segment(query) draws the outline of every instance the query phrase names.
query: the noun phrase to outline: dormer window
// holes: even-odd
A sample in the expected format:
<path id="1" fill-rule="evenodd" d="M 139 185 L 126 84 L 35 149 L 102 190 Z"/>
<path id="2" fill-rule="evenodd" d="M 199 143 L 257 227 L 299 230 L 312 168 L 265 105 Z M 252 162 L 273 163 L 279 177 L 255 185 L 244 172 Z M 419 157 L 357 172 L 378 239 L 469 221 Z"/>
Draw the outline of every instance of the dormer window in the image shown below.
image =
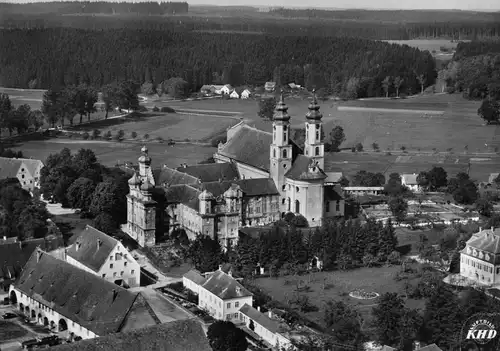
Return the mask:
<path id="1" fill-rule="evenodd" d="M 76 245 L 76 251 L 78 251 L 81 247 L 81 243 L 79 242 L 77 242 Z"/>

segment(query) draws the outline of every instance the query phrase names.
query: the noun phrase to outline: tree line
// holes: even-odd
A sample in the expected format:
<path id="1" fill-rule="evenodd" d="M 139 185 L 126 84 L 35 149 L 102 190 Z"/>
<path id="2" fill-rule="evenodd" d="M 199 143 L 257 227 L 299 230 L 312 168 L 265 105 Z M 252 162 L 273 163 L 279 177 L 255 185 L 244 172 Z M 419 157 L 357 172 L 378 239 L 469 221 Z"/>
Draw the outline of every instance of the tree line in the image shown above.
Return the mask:
<path id="1" fill-rule="evenodd" d="M 98 229 L 108 234 L 113 234 L 121 223 L 125 223 L 127 218 L 126 207 L 126 196 L 129 192 L 128 181 L 130 176 L 120 169 L 116 168 L 108 168 L 101 165 L 92 150 L 83 148 L 72 154 L 69 149 L 65 148 L 58 153 L 49 155 L 42 170 L 40 179 L 41 193 L 46 200 L 81 210 L 83 217 L 93 218 L 93 225 Z"/>
<path id="2" fill-rule="evenodd" d="M 16 107 L 12 105 L 10 98 L 7 94 L 1 93 L 0 96 L 0 128 L 8 130 L 10 136 L 12 136 L 14 131 L 16 131 L 18 135 L 26 132 L 31 128 L 37 130 L 44 124 L 44 117 L 40 110 L 31 110 L 30 106 L 26 104 L 20 105 Z"/>
<path id="3" fill-rule="evenodd" d="M 5 54 L 0 57 L 0 79 L 5 86 L 23 88 L 40 88 L 85 84 L 97 89 L 116 81 L 133 81 L 138 84 L 149 82 L 156 85 L 173 77 L 183 78 L 192 90 L 198 90 L 204 84 L 212 84 L 215 75 L 223 75 L 223 82 L 234 86 L 249 85 L 262 85 L 273 78 L 275 69 L 279 67 L 281 80 L 319 89 L 323 87 L 334 91 L 343 90 L 348 97 L 384 96 L 382 82 L 387 76 L 402 77 L 401 90 L 419 91 L 421 87 L 418 77 L 423 74 L 426 86 L 434 84 L 436 74 L 434 61 L 429 53 L 413 48 L 364 39 L 286 36 L 282 37 L 265 37 L 231 34 L 183 33 L 146 30 L 111 30 L 105 32 L 60 28 L 40 30 L 2 30 L 0 48 Z M 22 63 L 18 57 L 24 57 Z"/>
<path id="4" fill-rule="evenodd" d="M 445 81 L 449 92 L 461 92 L 466 98 L 474 100 L 482 100 L 481 106 L 478 110 L 478 115 L 488 124 L 495 124 L 499 122 L 500 118 L 500 41 L 479 41 L 477 42 L 471 42 L 459 43 L 452 61 L 447 66 L 445 69 L 439 72 L 440 78 Z"/>
<path id="5" fill-rule="evenodd" d="M 43 14 L 60 15 L 93 14 L 125 14 L 148 15 L 159 15 L 188 13 L 189 7 L 188 2 L 142 2 L 138 3 L 124 2 L 112 2 L 98 1 L 94 2 L 86 1 L 64 1 L 60 2 L 48 2 L 26 3 L 22 4 L 16 3 L 0 3 L 0 10 L 4 14 L 34 14 L 39 15 Z"/>
<path id="6" fill-rule="evenodd" d="M 172 17 L 125 14 L 112 16 L 96 16 L 83 14 L 76 16 L 70 16 L 56 15 L 42 12 L 41 14 L 12 13 L 3 15 L 2 24 L 4 28 L 42 29 L 60 27 L 100 30 L 119 29 L 124 28 L 140 30 L 177 31 L 185 32 L 200 31 L 248 32 L 248 35 L 257 34 L 284 36 L 290 35 L 311 36 L 321 36 L 356 37 L 377 40 L 405 40 L 427 38 L 467 39 L 496 38 L 500 32 L 499 21 L 486 22 L 479 19 L 475 21 L 450 21 L 440 22 L 424 21 L 400 23 L 392 23 L 384 21 L 328 20 L 307 19 L 279 20 L 274 16 L 257 17 L 253 16 L 241 16 L 211 18 L 181 15 Z"/>

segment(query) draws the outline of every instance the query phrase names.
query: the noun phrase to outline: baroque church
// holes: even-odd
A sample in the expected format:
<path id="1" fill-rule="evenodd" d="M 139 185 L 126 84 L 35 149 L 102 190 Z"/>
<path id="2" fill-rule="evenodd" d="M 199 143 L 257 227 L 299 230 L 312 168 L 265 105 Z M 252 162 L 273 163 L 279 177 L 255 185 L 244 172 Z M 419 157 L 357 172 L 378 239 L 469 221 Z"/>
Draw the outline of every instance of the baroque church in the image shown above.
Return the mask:
<path id="1" fill-rule="evenodd" d="M 342 173 L 325 171 L 325 152 L 322 137 L 322 117 L 315 93 L 305 118 L 305 140 L 303 150 L 292 140 L 290 118 L 282 93 L 273 117 L 272 133 L 256 129 L 242 122 L 228 129 L 226 143 L 221 143 L 213 157 L 216 163 L 190 166 L 184 165 L 175 169 L 164 165 L 154 170 L 146 147 L 142 148 L 137 168 L 129 181 L 130 191 L 128 197 L 128 220 L 123 229 L 142 246 L 153 246 L 160 234 L 157 228 L 168 228 L 169 233 L 178 228 L 184 229 L 191 240 L 200 233 L 219 240 L 223 248 L 237 244 L 239 228 L 243 227 L 268 225 L 281 219 L 288 212 L 304 216 L 310 227 L 321 226 L 323 218 L 343 216 L 345 204 L 338 181 Z"/>

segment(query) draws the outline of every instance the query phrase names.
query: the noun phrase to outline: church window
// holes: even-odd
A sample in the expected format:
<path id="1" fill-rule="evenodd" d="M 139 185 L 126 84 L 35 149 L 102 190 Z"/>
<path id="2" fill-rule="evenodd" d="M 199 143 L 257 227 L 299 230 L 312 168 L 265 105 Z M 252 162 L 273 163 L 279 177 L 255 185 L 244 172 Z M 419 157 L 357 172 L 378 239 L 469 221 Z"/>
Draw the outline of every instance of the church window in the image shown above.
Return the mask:
<path id="1" fill-rule="evenodd" d="M 308 128 L 309 124 L 307 122 L 306 124 L 306 130 L 308 130 Z"/>
<path id="2" fill-rule="evenodd" d="M 276 155 L 276 149 L 273 149 L 273 156 L 275 159 Z"/>
<path id="3" fill-rule="evenodd" d="M 287 164 L 283 164 L 283 168 L 286 169 L 287 168 Z"/>
<path id="4" fill-rule="evenodd" d="M 284 126 L 283 130 L 286 132 L 287 130 L 287 126 Z"/>
<path id="5" fill-rule="evenodd" d="M 286 185 L 283 185 L 282 187 L 282 191 L 285 191 L 286 189 Z"/>
<path id="6" fill-rule="evenodd" d="M 283 151 L 283 158 L 287 158 L 287 151 L 285 148 Z"/>
<path id="7" fill-rule="evenodd" d="M 320 130 L 319 129 L 320 125 L 318 124 L 316 124 L 316 129 Z"/>
<path id="8" fill-rule="evenodd" d="M 320 152 L 319 147 L 316 147 L 315 150 L 315 156 L 319 156 Z"/>
<path id="9" fill-rule="evenodd" d="M 300 213 L 300 204 L 299 200 L 296 200 L 295 203 L 295 211 L 296 213 Z"/>
<path id="10" fill-rule="evenodd" d="M 285 131 L 283 134 L 283 142 L 286 142 L 287 140 L 287 134 Z"/>
<path id="11" fill-rule="evenodd" d="M 282 200 L 282 204 L 285 204 L 285 200 L 286 201 L 284 197 Z"/>
<path id="12" fill-rule="evenodd" d="M 291 200 L 292 199 L 288 198 L 288 211 L 291 211 Z"/>
<path id="13" fill-rule="evenodd" d="M 273 135 L 273 141 L 277 140 L 276 139 L 276 133 L 274 130 Z"/>
<path id="14" fill-rule="evenodd" d="M 316 131 L 316 139 L 319 140 L 320 138 L 320 136 L 319 131 Z"/>
<path id="15" fill-rule="evenodd" d="M 296 191 L 298 194 L 299 190 L 299 187 L 296 187 Z"/>

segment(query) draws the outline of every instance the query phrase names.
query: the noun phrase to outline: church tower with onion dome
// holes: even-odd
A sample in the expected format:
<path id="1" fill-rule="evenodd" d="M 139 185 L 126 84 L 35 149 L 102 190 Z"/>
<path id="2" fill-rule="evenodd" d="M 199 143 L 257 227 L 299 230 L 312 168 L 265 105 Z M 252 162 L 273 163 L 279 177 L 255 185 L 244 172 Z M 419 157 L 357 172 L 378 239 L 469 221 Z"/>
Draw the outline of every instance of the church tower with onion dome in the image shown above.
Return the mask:
<path id="1" fill-rule="evenodd" d="M 273 179 L 277 189 L 280 193 L 280 207 L 283 211 L 286 206 L 284 201 L 286 192 L 285 185 L 285 174 L 288 172 L 292 165 L 292 146 L 290 142 L 290 116 L 288 113 L 288 106 L 285 104 L 282 91 L 278 102 L 276 106 L 273 118 L 273 130 L 272 143 L 270 147 L 270 178 Z"/>
<path id="2" fill-rule="evenodd" d="M 137 241 L 139 245 L 143 247 L 148 246 L 152 246 L 156 244 L 156 220 L 157 202 L 153 200 L 152 195 L 155 188 L 154 180 L 151 168 L 151 159 L 148 155 L 148 149 L 144 146 L 141 150 L 142 155 L 138 158 L 139 168 L 139 172 L 135 172 L 131 179 L 128 182 L 130 191 L 127 197 L 127 223 L 124 229 L 128 235 Z"/>
<path id="3" fill-rule="evenodd" d="M 313 160 L 321 170 L 324 170 L 324 142 L 322 138 L 322 120 L 323 114 L 319 111 L 320 107 L 318 104 L 316 95 L 313 89 L 313 97 L 308 109 L 309 110 L 306 116 L 306 120 L 305 125 L 306 133 L 304 145 L 304 154 Z"/>

